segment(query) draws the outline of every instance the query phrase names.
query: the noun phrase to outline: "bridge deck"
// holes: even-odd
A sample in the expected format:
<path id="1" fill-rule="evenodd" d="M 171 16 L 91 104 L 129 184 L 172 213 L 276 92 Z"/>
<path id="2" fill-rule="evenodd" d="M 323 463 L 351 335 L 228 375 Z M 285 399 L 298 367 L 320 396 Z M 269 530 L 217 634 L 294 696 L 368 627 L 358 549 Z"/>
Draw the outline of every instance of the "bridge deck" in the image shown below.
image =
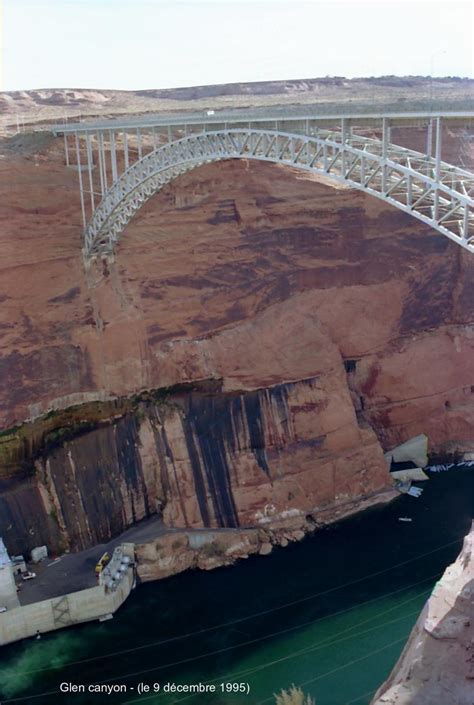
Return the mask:
<path id="1" fill-rule="evenodd" d="M 430 113 L 420 112 L 352 113 L 349 108 L 336 113 L 328 113 L 304 110 L 299 105 L 292 108 L 265 108 L 249 110 L 224 110 L 191 112 L 170 114 L 153 114 L 136 117 L 125 116 L 113 119 L 60 124 L 52 125 L 51 130 L 56 134 L 83 132 L 93 132 L 99 130 L 124 130 L 138 128 L 146 128 L 185 125 L 200 125 L 204 124 L 215 125 L 225 123 L 271 122 L 277 120 L 295 120 L 302 121 L 335 122 L 340 121 L 343 117 L 359 123 L 366 122 L 380 121 L 384 118 L 394 121 L 416 121 L 425 122 L 437 118 L 468 121 L 474 120 L 474 111 L 452 112 L 447 111 Z"/>

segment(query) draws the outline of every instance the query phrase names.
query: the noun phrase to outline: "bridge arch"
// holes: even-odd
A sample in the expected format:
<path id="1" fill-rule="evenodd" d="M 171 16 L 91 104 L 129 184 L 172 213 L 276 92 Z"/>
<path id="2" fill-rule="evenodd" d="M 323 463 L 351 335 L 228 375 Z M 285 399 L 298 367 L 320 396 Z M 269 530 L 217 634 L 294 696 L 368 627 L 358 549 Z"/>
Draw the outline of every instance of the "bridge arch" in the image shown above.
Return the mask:
<path id="1" fill-rule="evenodd" d="M 474 253 L 472 174 L 466 171 L 445 163 L 440 164 L 423 154 L 374 139 L 359 137 L 347 141 L 271 130 L 238 128 L 240 129 L 223 129 L 192 134 L 159 147 L 137 161 L 114 181 L 93 213 L 85 231 L 85 256 L 112 252 L 124 229 L 143 204 L 177 176 L 206 163 L 238 158 L 280 163 L 327 177 L 332 180 L 366 192 L 400 209 L 428 225 L 470 251 Z"/>

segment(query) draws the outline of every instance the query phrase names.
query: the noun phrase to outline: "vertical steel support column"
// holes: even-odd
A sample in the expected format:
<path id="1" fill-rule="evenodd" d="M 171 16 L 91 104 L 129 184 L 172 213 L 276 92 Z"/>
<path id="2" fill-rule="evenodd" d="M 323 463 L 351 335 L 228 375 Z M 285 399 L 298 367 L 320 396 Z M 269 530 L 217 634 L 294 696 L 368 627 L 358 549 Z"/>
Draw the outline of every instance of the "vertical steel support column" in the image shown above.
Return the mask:
<path id="1" fill-rule="evenodd" d="M 436 118 L 435 143 L 435 180 L 438 184 L 440 180 L 441 164 L 441 152 L 442 130 L 441 117 Z M 437 186 L 436 189 L 434 199 L 434 220 L 437 221 L 439 217 L 439 190 Z"/>
<path id="2" fill-rule="evenodd" d="M 347 118 L 341 118 L 341 140 L 344 145 L 347 141 L 348 136 L 349 132 L 349 127 Z"/>
<path id="3" fill-rule="evenodd" d="M 86 225 L 86 219 L 84 199 L 83 181 L 82 176 L 80 156 L 80 152 L 79 137 L 77 131 L 75 134 L 76 150 L 77 166 L 79 179 L 80 195 L 82 216 L 84 229 L 85 231 Z"/>
<path id="4" fill-rule="evenodd" d="M 153 147 L 153 151 L 156 151 L 157 147 L 157 143 L 156 128 L 154 127 L 152 127 L 152 131 Z"/>
<path id="5" fill-rule="evenodd" d="M 103 197 L 106 189 L 105 188 L 103 169 L 103 155 L 101 143 L 101 134 L 99 130 L 97 133 L 97 144 L 98 158 L 98 162 L 100 181 L 101 193 Z"/>
<path id="6" fill-rule="evenodd" d="M 388 154 L 389 134 L 389 122 L 387 118 L 382 118 L 382 156 L 385 160 Z"/>
<path id="7" fill-rule="evenodd" d="M 439 181 L 440 177 L 441 157 L 442 128 L 441 118 L 437 117 L 436 120 L 435 145 L 435 158 L 436 162 L 435 167 L 435 180 Z"/>
<path id="8" fill-rule="evenodd" d="M 91 206 L 92 212 L 94 212 L 95 208 L 94 188 L 92 172 L 93 160 L 92 148 L 91 143 L 90 134 L 88 131 L 86 134 L 87 162 L 89 181 Z"/>
<path id="9" fill-rule="evenodd" d="M 382 156 L 383 160 L 382 169 L 382 192 L 385 193 L 387 189 L 387 168 L 386 161 L 388 156 L 389 134 L 389 120 L 386 118 L 382 118 Z"/>
<path id="10" fill-rule="evenodd" d="M 137 137 L 138 155 L 138 159 L 141 160 L 142 158 L 142 147 L 141 132 L 140 128 L 136 128 Z"/>
<path id="11" fill-rule="evenodd" d="M 172 132 L 171 127 L 172 126 L 168 125 L 168 142 L 172 142 Z"/>
<path id="12" fill-rule="evenodd" d="M 145 138 L 143 144 L 143 149 L 145 152 L 146 142 L 146 137 L 150 138 L 150 130 L 147 130 L 145 136 Z M 153 147 L 152 145 L 149 153 L 148 151 L 148 155 L 151 152 L 153 152 Z"/>
<path id="13" fill-rule="evenodd" d="M 106 160 L 105 153 L 104 136 L 102 131 L 98 131 L 99 141 L 99 151 L 100 161 L 101 167 L 102 179 L 101 183 L 103 188 L 103 194 L 107 189 L 107 181 Z"/>
<path id="14" fill-rule="evenodd" d="M 68 167 L 70 166 L 69 155 L 68 142 L 67 133 L 64 133 L 64 144 L 65 152 L 66 166 Z"/>
<path id="15" fill-rule="evenodd" d="M 433 125 L 433 121 L 431 118 L 428 123 L 427 135 L 426 156 L 430 159 L 432 155 L 432 143 Z"/>
<path id="16" fill-rule="evenodd" d="M 110 143 L 111 164 L 112 168 L 112 180 L 113 184 L 118 178 L 117 169 L 116 146 L 115 139 L 115 132 L 112 130 L 109 131 Z"/>
<path id="17" fill-rule="evenodd" d="M 126 171 L 129 167 L 129 161 L 128 140 L 128 135 L 125 129 L 123 133 L 124 147 L 124 162 L 125 169 Z"/>
<path id="18" fill-rule="evenodd" d="M 347 141 L 348 133 L 348 123 L 346 118 L 341 118 L 341 175 L 344 179 L 346 171 L 346 153 L 345 146 Z"/>

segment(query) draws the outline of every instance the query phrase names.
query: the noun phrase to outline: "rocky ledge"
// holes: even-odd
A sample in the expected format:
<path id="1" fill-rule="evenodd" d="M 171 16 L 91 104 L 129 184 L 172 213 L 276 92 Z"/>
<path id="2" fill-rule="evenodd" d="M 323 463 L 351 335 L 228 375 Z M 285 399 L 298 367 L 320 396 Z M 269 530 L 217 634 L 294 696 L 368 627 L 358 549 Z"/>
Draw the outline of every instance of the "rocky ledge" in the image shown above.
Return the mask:
<path id="1" fill-rule="evenodd" d="M 465 539 L 462 551 L 456 561 L 449 567 L 436 585 L 415 626 L 404 650 L 392 673 L 376 694 L 371 705 L 472 705 L 474 701 L 474 522 L 470 532 Z"/>
<path id="2" fill-rule="evenodd" d="M 268 555 L 277 547 L 286 548 L 290 543 L 300 541 L 307 535 L 325 526 L 374 506 L 392 501 L 398 494 L 395 490 L 387 489 L 353 500 L 330 505 L 326 511 L 307 514 L 299 511 L 287 512 L 287 517 L 270 520 L 260 527 L 248 528 L 197 530 L 175 529 L 159 536 L 156 540 L 136 545 L 137 567 L 138 576 L 142 582 L 158 580 L 169 577 L 189 569 L 211 570 L 219 567 L 233 564 L 238 560 L 248 558 L 251 554 Z"/>

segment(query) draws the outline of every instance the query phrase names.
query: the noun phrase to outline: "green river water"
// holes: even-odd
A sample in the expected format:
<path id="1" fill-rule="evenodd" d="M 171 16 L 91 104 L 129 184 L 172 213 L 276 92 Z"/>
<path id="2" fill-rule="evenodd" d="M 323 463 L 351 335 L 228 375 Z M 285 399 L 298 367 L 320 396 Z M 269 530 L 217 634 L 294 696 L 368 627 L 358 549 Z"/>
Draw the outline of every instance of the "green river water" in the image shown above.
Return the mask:
<path id="1" fill-rule="evenodd" d="M 297 544 L 211 572 L 189 572 L 161 582 L 139 586 L 113 620 L 68 630 L 0 649 L 0 702 L 30 705 L 79 705 L 140 703 L 166 705 L 181 702 L 187 705 L 274 705 L 274 693 L 295 683 L 315 698 L 317 705 L 368 705 L 375 690 L 389 674 L 430 591 L 446 566 L 456 558 L 474 515 L 474 468 L 433 474 L 420 499 L 403 496 L 391 505 L 370 511 L 326 529 Z M 116 694 L 59 693 L 59 683 L 124 685 L 128 692 Z M 218 692 L 198 695 L 162 693 L 164 684 L 215 683 Z M 220 683 L 249 683 L 250 694 L 222 693 Z M 150 693 L 137 694 L 139 682 L 149 685 Z M 400 515 L 412 517 L 412 523 L 399 522 Z M 153 694 L 153 684 L 160 684 L 160 693 Z"/>

